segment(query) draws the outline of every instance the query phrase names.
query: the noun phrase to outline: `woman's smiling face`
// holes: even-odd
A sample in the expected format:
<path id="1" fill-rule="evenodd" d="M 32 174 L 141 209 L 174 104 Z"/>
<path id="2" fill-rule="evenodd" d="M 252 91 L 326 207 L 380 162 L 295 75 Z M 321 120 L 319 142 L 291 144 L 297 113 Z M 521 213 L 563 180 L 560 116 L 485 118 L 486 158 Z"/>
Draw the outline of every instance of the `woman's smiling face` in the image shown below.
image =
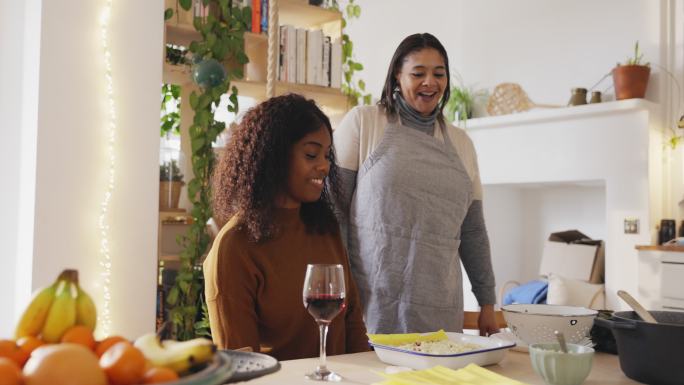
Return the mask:
<path id="1" fill-rule="evenodd" d="M 431 114 L 438 105 L 447 86 L 447 74 L 444 59 L 440 53 L 435 48 L 425 48 L 408 54 L 404 59 L 399 72 L 395 75 L 400 88 L 401 95 L 410 106 L 422 115 L 427 116 Z"/>
<path id="2" fill-rule="evenodd" d="M 305 202 L 316 202 L 320 197 L 324 187 L 325 178 L 330 170 L 330 156 L 332 145 L 331 135 L 326 127 L 322 126 L 321 128 L 306 135 L 292 146 L 289 161 L 289 169 L 286 190 L 277 203 L 279 207 L 294 208 L 298 207 Z"/>

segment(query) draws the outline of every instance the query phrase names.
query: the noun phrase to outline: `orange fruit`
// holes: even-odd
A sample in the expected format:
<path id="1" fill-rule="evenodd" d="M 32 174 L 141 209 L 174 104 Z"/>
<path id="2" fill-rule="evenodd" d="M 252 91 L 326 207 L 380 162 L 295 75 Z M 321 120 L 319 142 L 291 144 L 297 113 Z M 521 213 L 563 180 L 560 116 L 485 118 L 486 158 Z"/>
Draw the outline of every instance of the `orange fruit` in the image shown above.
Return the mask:
<path id="1" fill-rule="evenodd" d="M 179 375 L 171 369 L 164 367 L 153 367 L 145 372 L 143 379 L 143 384 L 152 384 L 169 382 L 174 381 L 179 379 Z"/>
<path id="2" fill-rule="evenodd" d="M 146 360 L 142 352 L 128 342 L 118 342 L 109 348 L 100 358 L 100 366 L 105 372 L 109 380 L 109 385 L 129 385 L 138 384 L 142 379 L 145 372 Z"/>
<path id="3" fill-rule="evenodd" d="M 31 354 L 23 350 L 17 345 L 14 340 L 0 340 L 0 357 L 4 357 L 9 359 L 15 362 L 20 368 L 24 366 L 30 355 Z"/>
<path id="4" fill-rule="evenodd" d="M 4 357 L 0 357 L 0 385 L 21 385 L 23 382 L 21 369 L 19 367 L 13 360 Z"/>
<path id="5" fill-rule="evenodd" d="M 96 343 L 93 334 L 91 330 L 85 326 L 81 325 L 75 325 L 68 329 L 63 335 L 60 342 L 65 343 L 74 343 L 82 345 L 91 350 L 95 350 Z"/>
<path id="6" fill-rule="evenodd" d="M 32 336 L 25 336 L 18 339 L 16 343 L 19 347 L 30 355 L 35 349 L 45 344 L 42 340 L 36 337 Z"/>
<path id="7" fill-rule="evenodd" d="M 97 358 L 93 352 L 80 344 L 65 343 L 42 346 L 34 350 L 23 369 L 24 385 L 62 385 L 66 384 L 73 385 L 107 385 L 107 378 L 100 366 Z"/>
<path id="8" fill-rule="evenodd" d="M 119 342 L 130 342 L 123 337 L 119 336 L 110 336 L 98 342 L 95 351 L 98 357 L 101 357 L 110 347 Z"/>

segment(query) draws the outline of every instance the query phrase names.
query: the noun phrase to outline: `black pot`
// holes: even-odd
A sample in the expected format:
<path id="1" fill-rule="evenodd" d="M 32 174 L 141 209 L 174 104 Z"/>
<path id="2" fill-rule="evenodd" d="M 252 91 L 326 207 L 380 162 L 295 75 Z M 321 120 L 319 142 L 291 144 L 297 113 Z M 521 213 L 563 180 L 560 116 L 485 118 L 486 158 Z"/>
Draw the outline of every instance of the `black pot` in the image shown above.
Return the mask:
<path id="1" fill-rule="evenodd" d="M 637 381 L 649 384 L 684 384 L 684 316 L 684 312 L 658 311 L 649 311 L 659 323 L 655 324 L 646 323 L 634 312 L 614 312 L 611 320 L 596 318 L 595 324 L 611 328 L 617 342 L 618 352 L 621 369 L 627 377 Z"/>

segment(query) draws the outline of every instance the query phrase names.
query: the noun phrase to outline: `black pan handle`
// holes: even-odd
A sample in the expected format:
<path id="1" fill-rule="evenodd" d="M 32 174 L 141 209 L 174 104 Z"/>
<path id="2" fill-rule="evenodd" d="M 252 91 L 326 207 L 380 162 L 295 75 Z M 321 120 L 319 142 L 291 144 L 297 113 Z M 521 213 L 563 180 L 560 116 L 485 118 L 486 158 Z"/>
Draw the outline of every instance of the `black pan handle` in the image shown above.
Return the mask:
<path id="1" fill-rule="evenodd" d="M 637 322 L 633 320 L 617 321 L 596 317 L 593 322 L 597 325 L 611 329 L 619 329 L 634 330 L 637 326 Z"/>

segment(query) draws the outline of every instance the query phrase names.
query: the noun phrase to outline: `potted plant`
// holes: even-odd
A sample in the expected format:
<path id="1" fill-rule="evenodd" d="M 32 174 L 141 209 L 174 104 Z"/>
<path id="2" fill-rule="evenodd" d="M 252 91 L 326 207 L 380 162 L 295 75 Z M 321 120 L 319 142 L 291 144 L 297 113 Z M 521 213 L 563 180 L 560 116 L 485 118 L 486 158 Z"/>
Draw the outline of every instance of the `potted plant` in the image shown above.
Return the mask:
<path id="1" fill-rule="evenodd" d="M 634 48 L 634 56 L 627 59 L 624 64 L 618 63 L 616 67 L 612 70 L 616 99 L 619 100 L 634 98 L 642 98 L 645 96 L 650 74 L 650 62 L 643 63 L 643 55 L 639 50 L 639 42 L 637 41 Z"/>
<path id="2" fill-rule="evenodd" d="M 183 176 L 175 159 L 170 161 L 164 162 L 160 165 L 160 179 L 159 202 L 159 208 L 163 211 L 174 210 L 178 208 L 181 189 L 184 184 L 183 180 Z"/>
<path id="3" fill-rule="evenodd" d="M 457 121 L 465 126 L 467 119 L 472 118 L 473 108 L 478 101 L 487 97 L 487 93 L 486 90 L 475 90 L 471 87 L 465 87 L 459 77 L 457 76 L 459 84 L 452 87 L 450 91 L 450 95 L 449 99 L 445 105 L 444 111 L 445 117 L 448 121 L 453 122 Z"/>

